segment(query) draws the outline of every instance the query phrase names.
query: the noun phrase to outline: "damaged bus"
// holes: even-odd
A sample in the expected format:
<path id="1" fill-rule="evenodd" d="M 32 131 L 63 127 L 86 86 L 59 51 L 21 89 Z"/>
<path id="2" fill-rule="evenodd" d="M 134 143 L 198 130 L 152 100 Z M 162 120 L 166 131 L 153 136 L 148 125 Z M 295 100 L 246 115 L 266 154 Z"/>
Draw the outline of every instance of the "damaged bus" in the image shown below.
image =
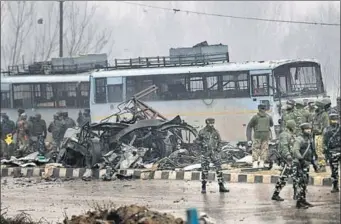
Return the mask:
<path id="1" fill-rule="evenodd" d="M 90 105 L 92 122 L 98 122 L 119 111 L 117 107 L 121 102 L 131 99 L 133 95 L 153 85 L 157 87 L 156 91 L 139 99 L 145 102 L 151 107 L 166 117 L 171 119 L 178 115 L 189 124 L 195 127 L 203 127 L 205 118 L 212 117 L 216 119 L 216 127 L 219 131 L 223 140 L 234 142 L 246 140 L 246 127 L 250 119 L 257 111 L 258 103 L 266 104 L 268 112 L 273 116 L 276 125 L 275 129 L 279 127 L 278 122 L 280 115 L 281 106 L 285 106 L 286 99 L 299 99 L 305 101 L 322 97 L 326 94 L 322 77 L 320 64 L 314 60 L 298 60 L 291 60 L 260 61 L 240 63 L 217 63 L 199 66 L 193 65 L 173 67 L 161 66 L 150 68 L 137 68 L 95 72 L 90 75 Z M 111 118 L 114 123 L 115 118 Z"/>

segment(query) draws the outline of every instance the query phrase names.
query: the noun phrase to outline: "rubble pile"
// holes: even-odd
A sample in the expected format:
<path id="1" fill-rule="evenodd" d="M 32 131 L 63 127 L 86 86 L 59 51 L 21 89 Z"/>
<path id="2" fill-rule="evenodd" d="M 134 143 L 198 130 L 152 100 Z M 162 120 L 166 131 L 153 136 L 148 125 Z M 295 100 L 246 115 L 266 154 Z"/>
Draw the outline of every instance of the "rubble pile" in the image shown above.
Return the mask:
<path id="1" fill-rule="evenodd" d="M 105 223 L 109 223 L 116 224 L 120 223 L 131 224 L 183 224 L 186 222 L 180 218 L 176 218 L 172 215 L 164 213 L 161 213 L 149 210 L 143 206 L 132 205 L 128 206 L 124 206 L 117 209 L 113 209 L 100 211 L 90 211 L 83 215 L 73 216 L 69 219 L 67 216 L 64 220 L 64 224 L 82 224 Z"/>
<path id="2" fill-rule="evenodd" d="M 118 169 L 136 168 L 145 169 L 173 170 L 179 168 L 187 170 L 191 170 L 200 168 L 200 149 L 198 145 L 194 143 L 198 133 L 196 128 L 188 124 L 178 116 L 169 120 L 143 102 L 138 98 L 147 94 L 154 88 L 150 88 L 134 97 L 129 101 L 121 103 L 118 107 L 119 112 L 112 115 L 98 123 L 89 124 L 89 122 L 78 128 L 71 128 L 66 131 L 63 141 L 59 147 L 47 147 L 43 156 L 37 152 L 33 153 L 22 158 L 13 158 L 0 160 L 2 165 L 27 167 L 44 166 L 48 163 L 56 163 L 68 168 L 91 168 L 108 169 L 107 174 Z M 229 164 L 247 164 L 251 163 L 251 158 L 249 149 L 242 142 L 235 145 L 225 142 L 221 142 L 221 155 L 222 163 Z"/>

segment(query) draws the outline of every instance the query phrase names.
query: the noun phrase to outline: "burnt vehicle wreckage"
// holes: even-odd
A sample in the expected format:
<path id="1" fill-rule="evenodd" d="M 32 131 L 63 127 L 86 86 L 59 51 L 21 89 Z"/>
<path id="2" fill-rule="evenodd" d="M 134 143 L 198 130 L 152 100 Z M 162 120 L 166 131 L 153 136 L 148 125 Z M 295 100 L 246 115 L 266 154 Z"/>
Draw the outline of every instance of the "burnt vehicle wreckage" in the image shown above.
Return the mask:
<path id="1" fill-rule="evenodd" d="M 158 88 L 154 85 L 136 94 L 129 100 L 118 105 L 118 112 L 104 119 L 99 123 L 87 123 L 77 130 L 76 129 L 70 130 L 66 133 L 56 162 L 70 167 L 102 168 L 109 167 L 114 170 L 125 168 L 150 168 L 156 165 L 158 169 L 166 169 L 183 168 L 193 164 L 200 163 L 200 149 L 198 145 L 193 142 L 197 136 L 197 129 L 183 121 L 179 115 L 170 120 L 140 100 L 143 97 L 149 94 Z M 234 146 L 227 142 L 222 142 L 222 160 L 228 163 L 233 163 L 242 158 L 250 154 L 250 150 L 246 149 L 243 143 Z M 116 122 L 110 122 L 113 118 Z M 126 114 L 131 115 L 127 118 Z"/>
<path id="2" fill-rule="evenodd" d="M 68 129 L 64 135 L 64 139 L 59 148 L 47 150 L 43 153 L 45 157 L 44 161 L 35 161 L 36 164 L 49 163 L 56 163 L 61 164 L 65 167 L 84 168 L 91 169 L 95 168 L 100 169 L 107 169 L 104 179 L 111 179 L 111 174 L 115 173 L 118 169 L 137 168 L 157 169 L 160 170 L 182 168 L 186 170 L 200 169 L 200 146 L 194 143 L 198 133 L 197 129 L 183 121 L 179 115 L 170 120 L 140 100 L 143 97 L 155 91 L 158 88 L 154 85 L 134 95 L 130 100 L 123 102 L 117 106 L 118 112 L 113 114 L 97 123 L 86 123 L 81 127 Z M 221 142 L 221 155 L 222 163 L 238 166 L 248 166 L 248 162 L 244 159 L 251 156 L 251 148 L 247 146 L 247 142 L 240 142 L 234 145 L 228 142 Z M 277 159 L 271 151 L 275 150 L 277 144 L 270 144 L 270 160 L 273 161 Z M 270 162 L 269 170 L 272 168 L 272 162 Z M 91 176 L 91 174 L 85 174 L 85 176 Z M 20 161 L 26 160 L 21 157 Z M 40 155 L 42 150 L 38 150 Z"/>

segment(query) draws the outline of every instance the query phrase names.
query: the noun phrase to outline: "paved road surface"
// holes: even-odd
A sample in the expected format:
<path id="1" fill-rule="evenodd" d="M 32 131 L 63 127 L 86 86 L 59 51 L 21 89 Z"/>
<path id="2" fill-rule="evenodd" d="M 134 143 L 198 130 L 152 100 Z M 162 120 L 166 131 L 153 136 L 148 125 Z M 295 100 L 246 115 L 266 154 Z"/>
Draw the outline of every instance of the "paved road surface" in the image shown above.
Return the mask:
<path id="1" fill-rule="evenodd" d="M 171 213 L 175 216 L 185 218 L 185 208 L 195 207 L 220 223 L 336 223 L 340 223 L 340 195 L 330 193 L 330 187 L 323 187 L 309 186 L 308 200 L 317 206 L 306 210 L 298 210 L 294 208 L 295 203 L 291 200 L 292 196 L 292 190 L 290 185 L 284 189 L 282 195 L 286 200 L 282 202 L 276 202 L 269 200 L 273 189 L 273 185 L 261 184 L 229 184 L 230 193 L 220 194 L 217 190 L 217 183 L 213 182 L 208 187 L 208 192 L 205 196 L 200 194 L 200 182 L 192 181 L 174 181 L 152 180 L 117 181 L 111 182 L 91 181 L 93 182 L 74 181 L 42 183 L 36 183 L 36 178 L 30 183 L 25 179 L 3 178 L 1 188 L 1 201 L 3 207 L 8 207 L 8 215 L 14 215 L 23 211 L 31 215 L 36 219 L 43 217 L 50 221 L 62 221 L 64 209 L 68 215 L 79 214 L 92 207 L 94 203 L 103 204 L 113 203 L 117 205 L 126 205 L 133 204 L 146 205 L 152 209 Z"/>

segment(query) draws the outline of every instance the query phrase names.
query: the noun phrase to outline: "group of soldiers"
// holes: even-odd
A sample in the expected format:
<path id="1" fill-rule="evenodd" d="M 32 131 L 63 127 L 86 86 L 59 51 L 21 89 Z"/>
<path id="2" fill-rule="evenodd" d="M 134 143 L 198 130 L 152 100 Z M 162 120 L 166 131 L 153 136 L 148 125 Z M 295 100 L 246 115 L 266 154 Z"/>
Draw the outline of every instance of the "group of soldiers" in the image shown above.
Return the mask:
<path id="1" fill-rule="evenodd" d="M 18 157 L 26 156 L 30 153 L 37 151 L 41 153 L 45 150 L 45 142 L 48 132 L 51 133 L 53 141 L 51 146 L 58 148 L 63 140 L 65 132 L 69 128 L 73 128 L 77 125 L 74 120 L 68 116 L 68 112 L 59 111 L 53 116 L 53 120 L 47 127 L 45 120 L 41 118 L 41 114 L 37 113 L 33 116 L 28 117 L 24 109 L 18 109 L 18 117 L 16 122 L 10 120 L 8 115 L 4 113 L 2 114 L 1 127 L 1 134 L 2 150 L 3 156 L 8 158 L 14 155 Z M 79 127 L 90 121 L 90 110 L 86 108 L 83 113 L 80 111 L 77 121 Z M 13 137 L 17 137 L 13 143 Z M 40 148 L 44 146 L 44 150 Z"/>
<path id="2" fill-rule="evenodd" d="M 306 197 L 307 187 L 309 179 L 309 170 L 311 163 L 316 172 L 324 172 L 327 161 L 331 167 L 333 184 L 331 192 L 339 192 L 338 183 L 339 176 L 338 171 L 340 160 L 341 137 L 340 130 L 340 97 L 337 97 L 337 106 L 331 109 L 331 101 L 328 97 L 322 99 L 305 103 L 298 101 L 288 100 L 287 105 L 279 122 L 281 126 L 278 141 L 278 146 L 277 150 L 282 168 L 281 174 L 276 184 L 274 192 L 272 196 L 272 200 L 281 201 L 285 200 L 279 196 L 280 192 L 286 184 L 289 177 L 293 179 L 294 198 L 297 208 L 308 208 L 313 206 L 311 203 L 307 202 Z M 219 157 L 219 145 L 221 141 L 220 135 L 214 127 L 215 120 L 212 117 L 205 120 L 206 126 L 199 133 L 195 143 L 200 144 L 201 152 L 202 184 L 202 193 L 206 193 L 206 186 L 210 161 L 215 165 L 219 188 L 219 192 L 229 192 L 224 185 L 224 181 L 221 169 L 221 161 Z M 251 118 L 248 124 L 246 134 L 249 146 L 252 146 L 252 152 L 253 168 L 260 168 L 264 167 L 264 163 L 268 158 L 268 152 L 269 142 L 271 138 L 271 128 L 274 124 L 273 119 L 270 115 L 266 113 L 266 105 L 260 104 L 258 107 L 259 112 Z M 315 161 L 319 161 L 317 165 Z"/>

